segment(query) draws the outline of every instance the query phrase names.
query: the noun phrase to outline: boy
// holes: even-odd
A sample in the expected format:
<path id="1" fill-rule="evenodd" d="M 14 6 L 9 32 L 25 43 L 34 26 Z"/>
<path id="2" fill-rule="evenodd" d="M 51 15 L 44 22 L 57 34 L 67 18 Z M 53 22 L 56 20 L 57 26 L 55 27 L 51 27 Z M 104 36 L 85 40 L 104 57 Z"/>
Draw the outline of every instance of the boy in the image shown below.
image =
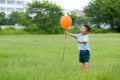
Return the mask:
<path id="1" fill-rule="evenodd" d="M 88 70 L 88 65 L 90 57 L 90 49 L 88 44 L 89 40 L 88 39 L 88 35 L 87 34 L 89 33 L 90 29 L 91 28 L 87 25 L 83 25 L 81 29 L 80 30 L 80 34 L 73 34 L 66 31 L 65 30 L 65 34 L 75 38 L 77 40 L 78 46 L 78 50 L 80 51 L 79 56 L 79 62 L 82 63 L 83 67 L 82 72 L 87 72 Z"/>

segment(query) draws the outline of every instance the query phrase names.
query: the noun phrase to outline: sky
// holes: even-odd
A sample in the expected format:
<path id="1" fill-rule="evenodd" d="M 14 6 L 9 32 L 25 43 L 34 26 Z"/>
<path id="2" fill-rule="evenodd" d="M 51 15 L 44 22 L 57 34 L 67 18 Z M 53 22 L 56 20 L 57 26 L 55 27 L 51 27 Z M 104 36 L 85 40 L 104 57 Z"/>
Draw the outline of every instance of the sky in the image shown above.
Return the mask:
<path id="1" fill-rule="evenodd" d="M 84 8 L 87 4 L 88 6 L 88 3 L 92 0 L 48 0 L 54 2 L 59 5 L 63 8 L 68 10 L 72 10 L 77 9 L 83 10 L 83 6 Z M 26 0 L 29 1 L 33 1 L 31 0 Z"/>

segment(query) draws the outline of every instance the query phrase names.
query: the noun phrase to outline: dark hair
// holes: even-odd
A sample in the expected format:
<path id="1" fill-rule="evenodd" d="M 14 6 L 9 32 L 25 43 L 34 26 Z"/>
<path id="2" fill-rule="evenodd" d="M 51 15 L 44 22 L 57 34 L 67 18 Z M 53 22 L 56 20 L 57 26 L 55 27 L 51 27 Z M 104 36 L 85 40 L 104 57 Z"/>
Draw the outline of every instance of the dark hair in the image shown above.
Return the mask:
<path id="1" fill-rule="evenodd" d="M 82 25 L 87 29 L 88 33 L 91 29 L 90 26 L 86 25 Z"/>

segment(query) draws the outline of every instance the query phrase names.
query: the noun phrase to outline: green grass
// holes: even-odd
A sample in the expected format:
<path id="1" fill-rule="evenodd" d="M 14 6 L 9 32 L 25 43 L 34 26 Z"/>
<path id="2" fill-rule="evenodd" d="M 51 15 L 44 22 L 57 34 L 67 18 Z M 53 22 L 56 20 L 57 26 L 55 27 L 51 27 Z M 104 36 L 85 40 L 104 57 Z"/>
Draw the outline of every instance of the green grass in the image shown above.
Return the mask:
<path id="1" fill-rule="evenodd" d="M 82 66 L 78 61 L 78 54 L 77 45 L 75 39 L 71 38 L 72 37 L 67 37 L 66 45 L 67 45 L 64 62 L 61 61 L 62 52 L 64 43 L 64 36 L 62 35 L 24 35 L 0 36 L 0 80 L 120 80 L 120 34 L 90 34 L 89 36 L 90 40 L 91 54 L 91 58 L 89 66 L 89 72 L 85 73 L 80 72 Z"/>

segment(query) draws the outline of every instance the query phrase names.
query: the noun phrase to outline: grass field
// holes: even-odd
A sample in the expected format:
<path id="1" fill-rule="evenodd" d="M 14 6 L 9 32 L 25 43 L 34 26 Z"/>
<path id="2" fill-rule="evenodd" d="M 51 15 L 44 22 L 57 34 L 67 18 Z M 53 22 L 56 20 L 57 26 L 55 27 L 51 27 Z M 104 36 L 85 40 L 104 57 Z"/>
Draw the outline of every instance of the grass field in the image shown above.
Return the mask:
<path id="1" fill-rule="evenodd" d="M 120 34 L 90 34 L 89 36 L 90 40 L 91 54 L 91 58 L 89 66 L 89 72 L 85 73 L 80 72 L 82 66 L 78 61 L 78 54 L 77 45 L 75 39 L 71 38 L 72 37 L 67 37 L 66 45 L 67 45 L 64 62 L 61 61 L 62 52 L 64 43 L 64 36 L 62 35 L 22 35 L 16 36 L 18 35 L 6 36 L 0 36 L 0 80 L 120 80 Z"/>

